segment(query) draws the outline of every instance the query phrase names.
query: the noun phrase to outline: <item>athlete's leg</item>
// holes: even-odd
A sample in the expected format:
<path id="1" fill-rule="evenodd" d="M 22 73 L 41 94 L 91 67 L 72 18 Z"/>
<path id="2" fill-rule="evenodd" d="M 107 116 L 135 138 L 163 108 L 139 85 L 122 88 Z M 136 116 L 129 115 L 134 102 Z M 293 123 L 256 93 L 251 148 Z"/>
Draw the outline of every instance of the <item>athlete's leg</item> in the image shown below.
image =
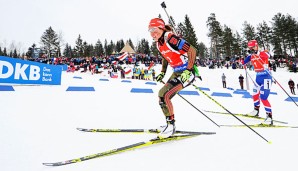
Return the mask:
<path id="1" fill-rule="evenodd" d="M 272 114 L 271 105 L 269 101 L 268 100 L 269 94 L 270 96 L 270 91 L 272 83 L 272 79 L 271 75 L 266 75 L 261 77 L 263 77 L 263 84 L 260 91 L 260 98 L 264 106 L 266 113 L 267 117 L 264 121 L 263 123 L 266 124 L 273 124 Z"/>
<path id="2" fill-rule="evenodd" d="M 260 94 L 261 84 L 258 84 L 257 81 L 256 82 L 257 84 L 254 84 L 252 96 L 253 101 L 254 105 L 254 109 L 255 108 L 259 109 L 260 105 Z"/>
<path id="3" fill-rule="evenodd" d="M 174 119 L 174 115 L 173 106 L 171 100 L 172 97 L 183 88 L 182 84 L 177 79 L 175 74 L 173 73 L 170 78 L 167 82 L 160 90 L 158 95 L 159 97 L 159 103 L 161 108 L 163 112 L 166 117 L 169 117 L 170 121 Z"/>
<path id="4" fill-rule="evenodd" d="M 270 94 L 272 82 L 272 79 L 270 75 L 268 76 L 264 76 L 263 79 L 263 85 L 260 90 L 260 98 L 264 106 L 266 113 L 272 113 L 270 101 L 269 103 L 268 98 Z"/>
<path id="5" fill-rule="evenodd" d="M 170 119 L 174 119 L 174 114 L 173 105 L 171 101 L 172 98 L 181 90 L 186 87 L 190 85 L 194 80 L 195 79 L 194 74 L 192 74 L 189 80 L 191 81 L 183 83 L 180 81 L 180 77 L 181 73 L 173 73 L 165 85 L 160 89 L 159 94 L 159 103 L 161 107 L 163 112 L 166 117 L 170 117 Z"/>

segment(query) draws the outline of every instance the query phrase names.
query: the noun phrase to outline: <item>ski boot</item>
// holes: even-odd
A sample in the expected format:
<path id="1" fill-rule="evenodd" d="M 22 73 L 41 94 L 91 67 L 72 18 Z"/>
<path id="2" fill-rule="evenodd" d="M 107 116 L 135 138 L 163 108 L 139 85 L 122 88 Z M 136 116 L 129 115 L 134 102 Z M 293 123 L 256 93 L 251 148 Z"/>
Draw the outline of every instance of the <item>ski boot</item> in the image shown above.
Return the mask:
<path id="1" fill-rule="evenodd" d="M 255 117 L 259 116 L 259 107 L 257 106 L 255 106 L 253 111 L 247 114 L 249 116 L 257 116 Z"/>
<path id="2" fill-rule="evenodd" d="M 175 120 L 173 119 L 174 120 L 169 120 L 169 117 L 167 117 L 167 125 L 163 126 L 161 126 L 159 130 L 160 130 L 160 133 L 158 134 L 158 138 L 161 139 L 167 138 L 173 135 L 175 132 L 176 127 L 175 126 Z"/>
<path id="3" fill-rule="evenodd" d="M 261 123 L 264 125 L 273 125 L 272 113 L 270 112 L 266 112 L 267 116 L 266 119 Z"/>

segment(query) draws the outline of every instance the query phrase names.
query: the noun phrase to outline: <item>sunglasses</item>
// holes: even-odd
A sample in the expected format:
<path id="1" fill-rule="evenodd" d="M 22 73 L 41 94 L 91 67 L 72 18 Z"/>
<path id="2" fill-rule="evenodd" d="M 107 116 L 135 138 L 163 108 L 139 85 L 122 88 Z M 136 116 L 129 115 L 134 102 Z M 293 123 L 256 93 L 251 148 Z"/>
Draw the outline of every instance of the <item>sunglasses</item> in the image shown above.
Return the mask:
<path id="1" fill-rule="evenodd" d="M 157 30 L 157 27 L 152 27 L 151 29 L 150 27 L 148 31 L 151 33 Z"/>
<path id="2" fill-rule="evenodd" d="M 251 50 L 257 48 L 255 46 L 253 47 L 247 47 Z"/>

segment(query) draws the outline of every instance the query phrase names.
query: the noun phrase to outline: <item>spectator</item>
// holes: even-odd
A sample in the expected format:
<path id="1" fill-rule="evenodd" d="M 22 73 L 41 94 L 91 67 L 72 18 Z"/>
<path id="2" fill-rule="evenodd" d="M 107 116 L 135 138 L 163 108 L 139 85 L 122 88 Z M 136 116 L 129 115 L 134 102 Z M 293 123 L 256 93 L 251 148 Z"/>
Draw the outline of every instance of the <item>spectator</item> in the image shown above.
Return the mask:
<path id="1" fill-rule="evenodd" d="M 276 72 L 277 66 L 278 65 L 274 62 L 273 61 L 272 68 L 274 72 Z"/>
<path id="2" fill-rule="evenodd" d="M 242 74 L 240 74 L 239 79 L 239 81 L 241 89 L 245 89 L 243 87 L 244 80 L 244 76 L 243 78 Z"/>
<path id="3" fill-rule="evenodd" d="M 292 67 L 294 73 L 296 73 L 297 72 L 296 63 L 297 62 L 293 62 Z"/>
<path id="4" fill-rule="evenodd" d="M 226 88 L 226 77 L 224 73 L 223 72 L 222 79 L 223 88 Z"/>
<path id="5" fill-rule="evenodd" d="M 152 76 L 154 82 L 155 80 L 155 74 L 156 74 L 154 69 L 152 69 Z"/>
<path id="6" fill-rule="evenodd" d="M 123 68 L 121 68 L 120 71 L 121 75 L 121 79 L 125 79 L 125 72 Z"/>
<path id="7" fill-rule="evenodd" d="M 293 80 L 291 78 L 288 83 L 290 89 L 292 94 L 295 95 L 295 84 Z M 298 88 L 298 85 L 297 86 Z"/>
<path id="8" fill-rule="evenodd" d="M 237 67 L 236 63 L 234 61 L 232 64 L 232 69 L 236 69 Z"/>

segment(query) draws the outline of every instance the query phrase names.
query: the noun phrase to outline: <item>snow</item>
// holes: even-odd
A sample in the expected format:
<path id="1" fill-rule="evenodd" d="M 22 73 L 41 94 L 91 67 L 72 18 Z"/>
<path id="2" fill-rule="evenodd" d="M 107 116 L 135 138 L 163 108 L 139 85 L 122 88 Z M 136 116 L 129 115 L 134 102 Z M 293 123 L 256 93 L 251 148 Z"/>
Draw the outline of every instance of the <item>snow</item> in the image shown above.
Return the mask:
<path id="1" fill-rule="evenodd" d="M 85 170 L 92 171 L 103 170 L 107 171 L 112 170 L 148 171 L 155 170 L 172 171 L 179 170 L 209 170 L 234 171 L 268 170 L 272 171 L 289 170 L 297 170 L 296 160 L 298 139 L 297 135 L 298 131 L 294 128 L 252 128 L 273 144 L 268 143 L 258 135 L 248 128 L 238 128 L 218 127 L 177 95 L 172 100 L 175 112 L 177 130 L 217 132 L 215 135 L 203 135 L 179 141 L 159 144 L 145 148 L 59 167 L 49 167 L 41 164 L 45 162 L 54 162 L 67 160 L 106 151 L 142 141 L 155 137 L 155 134 L 136 134 L 92 133 L 80 132 L 75 128 L 156 128 L 165 122 L 164 117 L 159 107 L 157 94 L 162 84 L 153 85 L 147 84 L 145 80 L 134 80 L 130 83 L 124 82 L 120 79 L 109 79 L 109 81 L 98 81 L 103 75 L 92 75 L 88 73 L 62 73 L 62 86 L 12 86 L 16 91 L 0 91 L 0 123 L 1 127 L 0 132 L 1 137 L 0 146 L 0 163 L 2 171 L 64 171 L 69 170 L 74 171 Z M 236 113 L 247 113 L 251 111 L 253 104 L 252 99 L 247 99 L 238 94 L 233 94 L 232 90 L 222 88 L 221 77 L 223 72 L 227 77 L 227 87 L 239 89 L 238 75 L 246 75 L 243 69 L 211 69 L 199 67 L 203 81 L 198 80 L 194 83 L 200 87 L 208 87 L 211 91 L 205 91 L 209 96 L 213 92 L 222 92 L 231 93 L 233 97 L 224 97 L 210 96 L 230 111 Z M 278 94 L 268 96 L 272 106 L 274 119 L 289 122 L 289 125 L 298 126 L 297 106 L 291 101 L 285 101 L 288 96 L 277 84 L 273 84 L 272 91 Z M 182 95 L 192 104 L 218 124 L 242 124 L 232 116 L 203 112 L 206 110 L 226 112 L 221 107 L 199 91 L 199 95 Z M 298 76 L 279 68 L 272 74 L 288 93 L 287 81 L 291 78 L 297 83 Z M 81 92 L 65 91 L 70 86 L 88 86 L 94 87 L 95 91 Z M 154 93 L 130 93 L 131 88 L 145 88 L 152 89 Z M 254 124 L 262 121 L 258 120 L 238 117 L 247 124 Z M 265 112 L 262 104 L 260 112 L 261 116 L 265 118 Z M 184 90 L 196 91 L 195 87 L 189 86 Z M 251 93 L 253 84 L 250 80 L 250 91 Z M 255 76 L 254 71 L 249 71 L 250 75 Z M 82 77 L 82 79 L 76 79 L 72 77 Z M 171 74 L 167 73 L 167 77 Z"/>

